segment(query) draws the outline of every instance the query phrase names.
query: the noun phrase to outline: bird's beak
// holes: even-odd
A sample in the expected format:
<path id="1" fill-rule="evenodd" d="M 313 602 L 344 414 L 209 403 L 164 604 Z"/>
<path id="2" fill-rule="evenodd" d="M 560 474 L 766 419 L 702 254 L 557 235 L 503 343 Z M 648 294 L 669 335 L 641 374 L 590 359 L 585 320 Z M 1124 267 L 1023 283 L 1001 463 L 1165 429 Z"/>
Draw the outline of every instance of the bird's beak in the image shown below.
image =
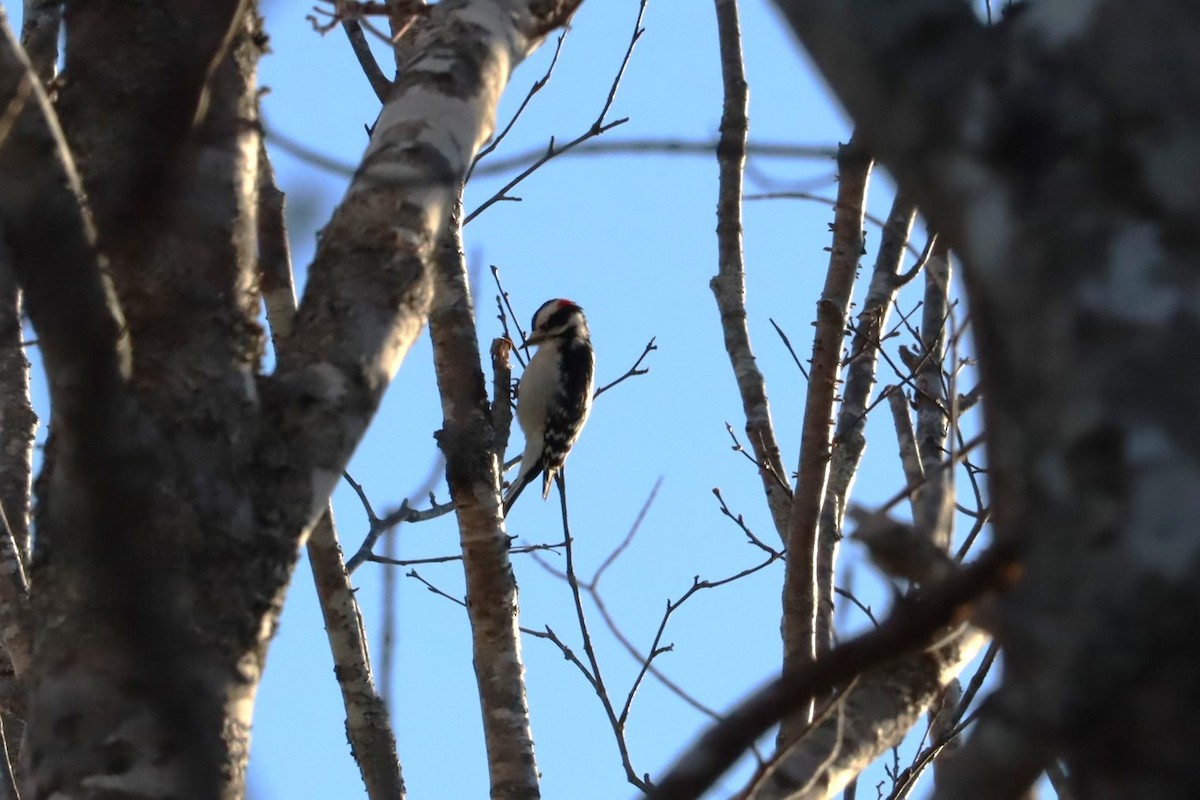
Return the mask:
<path id="1" fill-rule="evenodd" d="M 531 333 L 529 337 L 525 341 L 521 348 L 526 350 L 531 346 L 539 344 L 546 338 L 542 335 L 537 333 Z"/>

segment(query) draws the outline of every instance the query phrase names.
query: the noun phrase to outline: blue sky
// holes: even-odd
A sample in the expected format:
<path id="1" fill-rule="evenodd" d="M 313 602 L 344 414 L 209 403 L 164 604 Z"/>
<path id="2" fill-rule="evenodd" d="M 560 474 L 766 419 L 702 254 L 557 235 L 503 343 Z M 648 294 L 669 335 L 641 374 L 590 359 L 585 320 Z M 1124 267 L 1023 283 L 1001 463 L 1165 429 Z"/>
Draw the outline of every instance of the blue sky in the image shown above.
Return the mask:
<path id="1" fill-rule="evenodd" d="M 741 431 L 740 407 L 708 281 L 716 271 L 715 157 L 661 155 L 562 157 L 513 190 L 522 201 L 496 203 L 465 229 L 466 248 L 476 272 L 480 335 L 484 345 L 500 333 L 488 265 L 498 266 L 523 326 L 542 301 L 562 295 L 581 303 L 589 314 L 601 384 L 622 375 L 652 336 L 658 340 L 646 374 L 601 397 L 570 462 L 571 512 L 579 571 L 589 576 L 623 538 L 658 480 L 663 483 L 634 543 L 604 576 L 604 600 L 626 635 L 647 649 L 668 599 L 677 599 L 697 577 L 718 580 L 759 562 L 758 553 L 717 509 L 714 486 L 762 539 L 777 543 L 754 468 L 731 449 L 725 422 Z M 398 568 L 366 563 L 355 575 L 377 669 L 380 662 L 383 572 L 392 568 L 397 587 L 394 672 L 389 689 L 406 781 L 412 797 L 471 798 L 487 796 L 487 778 L 466 615 Z M 250 775 L 256 799 L 365 797 L 345 740 L 343 710 L 306 562 L 299 564 L 259 696 Z M 779 322 L 803 359 L 811 348 L 810 325 L 827 264 L 829 205 L 791 200 L 747 203 L 745 243 L 752 342 L 765 372 L 785 465 L 796 465 L 805 383 L 767 320 Z M 268 127 L 347 164 L 359 159 L 378 105 L 339 28 L 321 37 L 305 19 L 309 6 L 272 1 L 263 6 L 272 52 L 260 65 Z M 601 139 L 707 140 L 715 136 L 722 111 L 714 6 L 694 0 L 650 0 L 640 39 L 608 119 L 630 119 Z M 675 614 L 664 640 L 675 647 L 655 664 L 711 708 L 725 709 L 779 668 L 779 563 L 737 583 L 696 595 Z M 523 642 L 536 747 L 545 797 L 604 798 L 633 797 L 600 705 L 584 679 L 551 644 L 527 636 Z M 496 154 L 498 158 L 574 138 L 592 125 L 632 32 L 638 0 L 588 0 L 575 18 L 552 78 Z M 765 0 L 742 2 L 752 140 L 832 147 L 849 137 L 849 127 Z M 433 434 L 442 421 L 427 337 L 409 355 L 350 468 L 382 514 L 419 490 L 436 456 Z M 635 770 L 659 775 L 707 720 L 650 678 L 636 697 L 627 732 Z M 271 148 L 280 184 L 289 196 L 293 254 L 301 283 L 318 230 L 345 189 L 347 178 Z M 514 556 L 524 626 L 553 629 L 577 647 L 578 636 L 568 587 L 527 556 Z M 880 413 L 868 426 L 869 450 L 853 496 L 859 503 L 880 503 L 903 485 L 890 420 Z M 748 192 L 797 188 L 833 194 L 831 159 L 755 160 Z M 398 529 L 396 551 L 402 559 L 451 555 L 458 541 L 452 517 Z M 527 492 L 510 517 L 509 532 L 527 542 L 561 541 L 557 504 Z M 638 667 L 588 608 L 604 675 L 620 706 Z M 334 496 L 343 549 L 355 551 L 368 528 L 360 502 L 344 484 Z M 553 40 L 517 70 L 500 111 L 503 124 L 549 64 Z M 855 545 L 843 547 L 843 568 L 853 567 L 855 589 L 880 612 L 887 598 Z M 460 564 L 418 566 L 421 576 L 454 597 L 464 593 Z M 478 176 L 467 189 L 468 212 L 493 194 L 508 176 Z M 886 174 L 875 171 L 870 210 L 885 216 L 892 194 Z M 911 286 L 899 304 L 911 309 L 921 289 Z M 873 258 L 878 231 L 869 227 L 867 265 Z M 861 614 L 848 614 L 846 631 L 862 629 Z M 716 794 L 726 796 L 741 785 L 734 777 Z M 881 775 L 862 784 L 868 794 Z"/>

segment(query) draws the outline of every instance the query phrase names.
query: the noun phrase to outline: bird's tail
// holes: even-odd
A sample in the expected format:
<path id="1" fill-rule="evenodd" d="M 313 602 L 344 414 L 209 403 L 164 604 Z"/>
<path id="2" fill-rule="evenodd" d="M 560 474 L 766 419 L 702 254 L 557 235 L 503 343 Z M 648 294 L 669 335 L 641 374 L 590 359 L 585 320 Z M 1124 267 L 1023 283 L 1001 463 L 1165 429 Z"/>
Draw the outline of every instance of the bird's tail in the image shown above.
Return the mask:
<path id="1" fill-rule="evenodd" d="M 512 505 L 525 487 L 535 479 L 544 469 L 544 459 L 540 458 L 530 466 L 523 463 L 517 477 L 510 485 L 504 497 L 503 504 L 503 510 L 506 518 Z"/>
<path id="2" fill-rule="evenodd" d="M 552 467 L 544 469 L 542 496 L 543 501 L 547 500 L 551 486 L 556 476 L 562 468 L 561 465 L 558 467 Z"/>

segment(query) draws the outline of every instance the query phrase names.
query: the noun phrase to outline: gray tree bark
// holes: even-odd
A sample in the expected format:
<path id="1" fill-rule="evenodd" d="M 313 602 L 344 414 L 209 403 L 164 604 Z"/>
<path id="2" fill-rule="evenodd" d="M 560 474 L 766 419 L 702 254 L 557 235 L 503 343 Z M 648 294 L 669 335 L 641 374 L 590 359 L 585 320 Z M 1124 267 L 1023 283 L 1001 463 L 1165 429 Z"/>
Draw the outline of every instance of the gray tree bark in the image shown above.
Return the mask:
<path id="1" fill-rule="evenodd" d="M 1200 429 L 1193 401 L 1200 386 L 1200 237 L 1200 184 L 1192 178 L 1200 153 L 1200 8 L 1167 1 L 1034 2 L 998 27 L 987 28 L 958 0 L 877 1 L 778 0 L 778 5 L 851 115 L 871 150 L 905 188 L 963 261 L 983 374 L 996 535 L 1019 551 L 1024 576 L 1004 598 L 997 631 L 1006 657 L 1005 682 L 965 749 L 938 783 L 938 798 L 1007 798 L 1017 796 L 1060 755 L 1078 797 L 1184 797 L 1200 795 L 1200 766 L 1183 743 L 1197 740 L 1199 723 L 1192 711 L 1200 693 L 1195 633 L 1200 611 Z"/>

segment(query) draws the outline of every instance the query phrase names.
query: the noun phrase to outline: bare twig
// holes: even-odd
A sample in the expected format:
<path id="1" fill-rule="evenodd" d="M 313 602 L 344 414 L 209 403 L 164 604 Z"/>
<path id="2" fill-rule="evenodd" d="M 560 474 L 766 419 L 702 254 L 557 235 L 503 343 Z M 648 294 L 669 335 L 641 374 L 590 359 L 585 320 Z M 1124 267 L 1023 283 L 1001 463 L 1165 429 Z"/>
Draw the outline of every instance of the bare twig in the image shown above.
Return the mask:
<path id="1" fill-rule="evenodd" d="M 647 156 L 671 155 L 704 157 L 710 158 L 719 146 L 719 140 L 704 140 L 694 141 L 675 139 L 619 139 L 611 138 L 600 141 L 593 141 L 581 145 L 570 153 L 573 157 L 618 155 Z M 759 142 L 749 141 L 746 147 L 747 156 L 751 158 L 797 160 L 824 160 L 832 158 L 836 153 L 836 148 L 830 146 L 812 145 L 799 145 L 780 142 Z M 541 156 L 542 148 L 537 148 L 523 152 L 501 160 L 490 160 L 475 171 L 477 175 L 494 175 L 525 167 Z"/>
<path id="2" fill-rule="evenodd" d="M 481 149 L 469 168 L 464 182 L 469 182 L 471 177 L 482 160 L 496 150 L 512 129 L 536 94 L 547 85 L 552 75 L 562 49 L 563 44 L 570 29 L 565 27 L 557 38 L 555 49 L 549 65 L 543 76 L 533 83 L 517 110 L 509 121 L 487 146 Z"/>
<path id="3" fill-rule="evenodd" d="M 653 675 L 669 689 L 692 707 L 714 719 L 719 719 L 719 715 L 696 700 L 658 671 L 652 664 L 658 657 L 672 650 L 674 645 L 662 645 L 662 638 L 673 614 L 689 599 L 701 591 L 727 585 L 760 571 L 782 558 L 782 554 L 766 549 L 770 556 L 762 562 L 719 580 L 702 580 L 698 576 L 678 600 L 668 600 L 649 650 L 644 653 L 631 643 L 608 612 L 599 589 L 599 580 L 603 573 L 629 546 L 656 495 L 660 482 L 655 486 L 627 535 L 599 567 L 590 582 L 578 581 L 569 555 L 567 571 L 561 571 L 534 555 L 534 560 L 548 572 L 570 584 L 574 593 L 584 591 L 595 603 L 609 629 L 641 666 L 627 694 L 621 712 L 614 715 L 611 699 L 593 660 L 594 654 L 589 656 L 589 666 L 581 660 L 549 629 L 545 632 L 522 630 L 535 636 L 552 641 L 584 675 L 596 692 L 609 716 L 628 776 L 634 775 L 624 742 L 626 724 L 631 712 L 633 700 L 646 676 Z M 577 597 L 577 609 L 583 634 L 585 651 L 589 649 L 590 637 Z M 636 780 L 644 782 L 643 791 L 651 785 L 648 775 Z"/>
<path id="4" fill-rule="evenodd" d="M 658 656 L 673 649 L 673 645 L 661 646 L 662 638 L 673 614 L 688 600 L 700 591 L 716 588 L 735 582 L 751 575 L 769 566 L 781 557 L 777 552 L 758 564 L 722 579 L 712 581 L 695 578 L 692 585 L 675 601 L 668 601 L 648 654 L 643 661 L 642 668 L 632 684 L 620 717 L 623 726 L 628 716 L 632 702 L 641 683 L 651 666 L 651 662 Z"/>
<path id="5" fill-rule="evenodd" d="M 913 764 L 901 771 L 894 767 L 892 771 L 893 787 L 886 800 L 905 800 L 916 785 L 916 780 L 924 770 L 943 750 L 949 742 L 955 740 L 973 721 L 978 712 L 974 712 L 952 728 L 945 734 L 918 754 L 914 760 Z"/>
<path id="6" fill-rule="evenodd" d="M 717 147 L 717 142 L 713 140 L 690 141 L 672 138 L 607 138 L 585 142 L 558 155 L 574 157 L 605 157 L 615 155 L 657 157 L 663 155 L 671 156 L 711 158 Z M 267 126 L 267 134 L 272 146 L 315 168 L 344 177 L 352 177 L 357 166 L 304 143 L 275 128 Z M 798 145 L 779 142 L 748 142 L 747 155 L 752 158 L 775 159 L 829 159 L 836 153 L 835 147 Z M 493 176 L 526 169 L 545 155 L 545 147 L 539 146 L 502 159 L 496 158 L 480 164 L 474 170 L 473 177 Z"/>
<path id="7" fill-rule="evenodd" d="M 835 211 L 840 210 L 839 202 L 834 198 L 809 192 L 794 191 L 796 192 L 774 192 L 750 194 L 745 196 L 746 201 L 753 201 L 787 199 L 796 199 L 826 204 L 830 205 Z M 886 220 L 868 212 L 864 211 L 862 216 L 864 220 L 881 229 L 886 229 L 891 219 Z M 902 246 L 913 255 L 920 259 L 922 253 L 906 241 Z"/>
<path id="8" fill-rule="evenodd" d="M 655 501 L 664 479 L 660 476 L 656 481 L 623 540 L 614 548 L 597 569 L 589 583 L 584 586 L 595 597 L 598 591 L 598 584 L 605 571 L 622 555 L 632 542 L 651 507 Z"/>
<path id="9" fill-rule="evenodd" d="M 714 488 L 712 491 L 718 500 L 722 514 L 734 521 L 746 536 L 749 542 L 760 549 L 777 558 L 782 558 L 783 554 L 767 545 L 758 538 L 749 528 L 746 524 L 741 514 L 734 515 L 726 503 L 719 488 Z"/>
<path id="10" fill-rule="evenodd" d="M 864 604 L 851 592 L 845 589 L 839 587 L 835 587 L 835 593 L 847 599 L 863 612 L 875 627 L 879 627 L 879 622 L 873 613 L 870 607 Z"/>
<path id="11" fill-rule="evenodd" d="M 784 474 L 780 473 L 775 473 L 774 469 L 770 467 L 766 467 L 751 454 L 747 452 L 739 440 L 730 423 L 726 422 L 725 425 L 727 432 L 730 436 L 733 443 L 730 450 L 741 454 L 761 471 L 765 469 L 770 473 L 780 486 L 790 494 L 791 488 Z"/>
<path id="12" fill-rule="evenodd" d="M 656 482 L 625 537 L 606 557 L 589 582 L 580 582 L 581 588 L 588 593 L 609 630 L 635 661 L 647 665 L 648 672 L 666 688 L 691 707 L 713 719 L 719 719 L 717 712 L 700 702 L 670 679 L 651 663 L 652 659 L 632 643 L 609 612 L 599 589 L 599 582 L 605 571 L 628 549 L 655 499 L 662 483 L 661 477 Z M 543 562 L 538 562 L 556 577 L 565 579 L 565 574 L 559 572 Z"/>
<path id="13" fill-rule="evenodd" d="M 895 776 L 895 785 L 892 793 L 888 800 L 898 800 L 908 796 L 924 769 L 943 752 L 949 743 L 955 741 L 972 720 L 966 714 L 989 672 L 999 651 L 998 645 L 993 641 L 989 646 L 982 659 L 980 664 L 959 701 L 943 733 L 935 737 L 934 741 L 915 756 L 911 765 Z"/>
<path id="14" fill-rule="evenodd" d="M 635 45 L 645 31 L 641 26 L 648 0 L 640 0 L 634 30 L 625 53 L 612 82 L 606 99 L 596 119 L 586 131 L 564 145 L 557 146 L 553 137 L 543 155 L 465 217 L 463 225 L 467 224 L 496 202 L 514 199 L 508 193 L 519 184 L 549 161 L 558 156 L 575 148 L 585 142 L 627 122 L 629 118 L 622 118 L 609 123 L 604 121 L 614 101 L 621 81 L 632 56 Z"/>
<path id="15" fill-rule="evenodd" d="M 631 368 L 621 376 L 615 380 L 595 390 L 593 397 L 598 397 L 605 392 L 630 378 L 647 374 L 650 368 L 641 368 L 641 364 L 651 352 L 658 349 L 655 343 L 656 337 L 651 338 Z"/>
<path id="16" fill-rule="evenodd" d="M 724 719 L 705 732 L 648 795 L 651 800 L 697 800 L 759 736 L 779 720 L 847 682 L 867 669 L 887 663 L 927 647 L 940 631 L 961 621 L 970 611 L 971 603 L 983 593 L 1011 582 L 1016 549 L 1010 542 L 997 544 L 971 564 L 899 607 L 877 628 L 841 644 L 789 676 L 776 678 L 745 700 Z"/>
<path id="17" fill-rule="evenodd" d="M 808 371 L 804 367 L 796 353 L 788 337 L 779 325 L 770 317 L 769 321 L 782 341 L 805 380 L 807 381 L 809 377 Z"/>
<path id="18" fill-rule="evenodd" d="M 467 604 L 464 599 L 451 595 L 437 587 L 414 570 L 410 570 L 406 575 L 406 577 L 412 578 L 423 584 L 430 592 L 453 602 L 466 610 Z"/>
<path id="19" fill-rule="evenodd" d="M 511 305 L 509 294 L 504 290 L 499 273 L 499 267 L 490 264 L 490 270 L 499 293 L 497 298 L 498 312 L 498 318 L 501 323 L 505 337 L 515 342 L 509 332 L 508 321 L 511 318 L 513 324 L 517 331 L 522 345 L 526 342 L 527 336 Z M 521 347 L 517 346 L 511 350 L 523 369 L 526 364 L 525 356 L 523 358 Z"/>
<path id="20" fill-rule="evenodd" d="M 382 517 L 377 516 L 362 487 L 346 472 L 343 477 L 361 499 L 368 521 L 369 529 L 362 543 L 351 558 L 346 563 L 347 571 L 352 574 L 366 561 L 373 560 L 373 549 L 381 536 L 403 523 L 420 522 L 440 517 L 451 512 L 454 508 L 453 502 L 437 503 L 431 491 L 438 481 L 442 472 L 443 460 L 440 455 L 435 460 L 420 488 L 412 494 L 413 497 L 428 495 L 430 500 L 430 508 L 422 510 L 411 508 L 410 498 L 405 498 L 397 508 Z"/>
<path id="21" fill-rule="evenodd" d="M 457 554 L 411 559 L 399 559 L 373 554 L 367 556 L 366 560 L 370 562 L 394 566 L 410 566 L 456 562 L 463 560 L 463 555 Z M 547 544 L 520 545 L 509 548 L 510 555 L 526 554 L 544 551 L 559 551 L 564 547 L 564 543 Z"/>
<path id="22" fill-rule="evenodd" d="M 555 476 L 560 498 L 566 559 L 565 577 L 572 594 L 584 650 L 589 667 L 584 674 L 590 674 L 590 680 L 607 715 L 615 737 L 627 780 L 641 791 L 647 791 L 650 787 L 648 781 L 638 776 L 632 765 L 624 731 L 625 720 L 629 703 L 618 717 L 603 679 L 588 627 L 582 601 L 581 589 L 574 567 L 572 540 L 570 530 L 564 471 L 560 470 Z M 638 679 L 646 672 L 644 665 Z M 655 656 L 652 650 L 647 662 Z"/>
<path id="23" fill-rule="evenodd" d="M 359 20 L 355 19 L 343 19 L 342 24 L 353 51 L 367 79 L 380 102 L 386 102 L 392 87 L 391 81 L 384 75 L 369 46 Z"/>

